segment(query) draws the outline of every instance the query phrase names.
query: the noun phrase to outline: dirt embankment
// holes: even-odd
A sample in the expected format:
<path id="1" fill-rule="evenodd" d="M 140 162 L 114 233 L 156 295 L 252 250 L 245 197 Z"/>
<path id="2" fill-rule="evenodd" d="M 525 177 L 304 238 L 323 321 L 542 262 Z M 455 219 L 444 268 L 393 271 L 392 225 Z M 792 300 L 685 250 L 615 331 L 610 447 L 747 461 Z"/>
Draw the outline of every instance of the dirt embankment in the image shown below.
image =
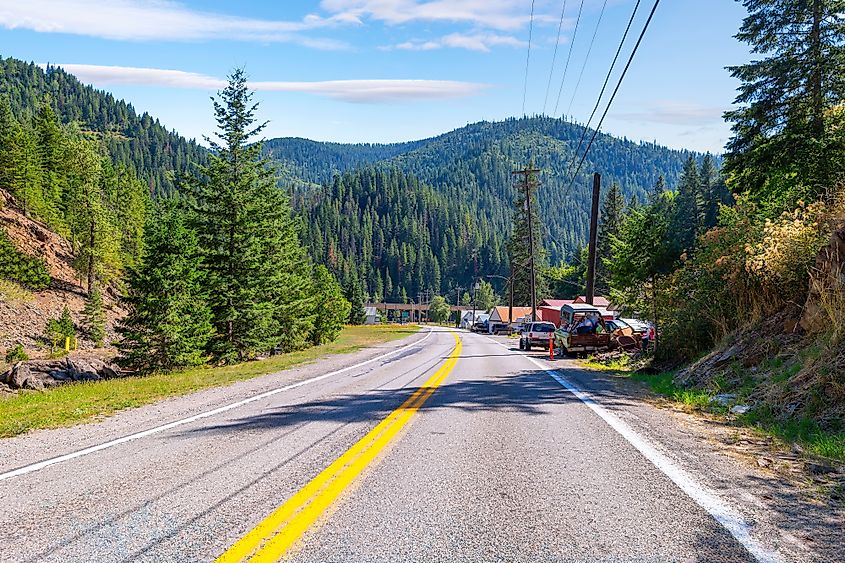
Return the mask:
<path id="1" fill-rule="evenodd" d="M 70 242 L 43 223 L 26 217 L 7 191 L 0 189 L 0 226 L 8 235 L 17 248 L 27 254 L 38 257 L 45 261 L 52 279 L 51 286 L 46 290 L 34 292 L 26 291 L 14 286 L 4 285 L 4 291 L 0 291 L 0 351 L 4 356 L 7 349 L 21 343 L 32 357 L 44 357 L 48 352 L 43 337 L 47 323 L 50 319 L 59 318 L 66 304 L 76 325 L 80 348 L 91 348 L 94 344 L 86 339 L 84 331 L 80 330 L 82 323 L 81 313 L 84 307 L 86 292 L 82 281 L 73 266 L 74 252 Z M 107 343 L 115 338 L 114 327 L 117 320 L 125 315 L 114 288 L 108 287 L 104 292 L 107 322 Z"/>
<path id="2" fill-rule="evenodd" d="M 804 303 L 792 303 L 778 313 L 726 339 L 723 345 L 679 373 L 674 380 L 681 385 L 736 391 L 751 404 L 765 404 L 776 415 L 786 418 L 811 418 L 822 427 L 842 432 L 845 415 L 845 221 L 837 221 L 833 227 L 830 242 L 818 253 Z"/>

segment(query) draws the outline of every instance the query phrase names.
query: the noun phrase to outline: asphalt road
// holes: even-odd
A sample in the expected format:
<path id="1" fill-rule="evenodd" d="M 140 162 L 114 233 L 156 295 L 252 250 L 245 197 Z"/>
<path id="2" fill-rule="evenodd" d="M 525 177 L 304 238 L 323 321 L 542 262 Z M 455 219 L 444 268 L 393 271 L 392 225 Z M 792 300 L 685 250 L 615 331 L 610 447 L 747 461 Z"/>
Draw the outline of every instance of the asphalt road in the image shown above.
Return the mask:
<path id="1" fill-rule="evenodd" d="M 0 561 L 210 561 L 220 556 L 257 555 L 259 560 L 282 558 L 299 561 L 753 561 L 746 547 L 732 533 L 709 512 L 664 464 L 649 458 L 640 445 L 546 372 L 542 360 L 531 360 L 501 339 L 437 329 L 379 349 L 238 385 L 127 412 L 96 425 L 39 433 L 0 443 Z M 5 479 L 7 472 L 226 405 L 298 381 L 304 383 L 223 412 Z M 313 381 L 314 377 L 364 360 L 371 363 Z M 282 551 L 262 552 L 275 543 Z"/>

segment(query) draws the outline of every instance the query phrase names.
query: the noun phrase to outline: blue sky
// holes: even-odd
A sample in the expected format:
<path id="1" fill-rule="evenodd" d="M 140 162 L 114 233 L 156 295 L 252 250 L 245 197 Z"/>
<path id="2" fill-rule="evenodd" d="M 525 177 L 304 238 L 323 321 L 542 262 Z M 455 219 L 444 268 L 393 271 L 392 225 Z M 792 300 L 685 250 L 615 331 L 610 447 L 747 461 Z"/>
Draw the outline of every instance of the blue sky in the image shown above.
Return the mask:
<path id="1" fill-rule="evenodd" d="M 266 137 L 295 136 L 342 142 L 391 142 L 432 136 L 482 119 L 497 120 L 522 114 L 531 0 L 295 0 L 227 2 L 220 0 L 195 1 L 89 0 L 0 0 L 0 55 L 64 66 L 85 82 L 110 91 L 188 137 L 198 137 L 213 130 L 210 98 L 233 67 L 244 66 L 261 102 L 261 117 L 271 120 Z M 673 147 L 720 152 L 730 133 L 720 114 L 732 104 L 737 84 L 723 67 L 748 61 L 748 49 L 733 38 L 746 12 L 735 0 L 663 0 L 602 130 L 616 135 L 657 142 Z M 589 115 L 636 0 L 606 0 L 585 0 L 579 26 L 575 26 L 582 0 L 567 0 L 554 71 L 551 67 L 563 0 L 535 0 L 525 111 L 529 114 L 569 115 L 583 123 Z M 625 52 L 625 59 L 651 7 L 651 0 L 643 0 Z M 597 28 L 596 40 L 588 58 L 587 51 Z M 585 72 L 576 91 L 582 66 Z"/>

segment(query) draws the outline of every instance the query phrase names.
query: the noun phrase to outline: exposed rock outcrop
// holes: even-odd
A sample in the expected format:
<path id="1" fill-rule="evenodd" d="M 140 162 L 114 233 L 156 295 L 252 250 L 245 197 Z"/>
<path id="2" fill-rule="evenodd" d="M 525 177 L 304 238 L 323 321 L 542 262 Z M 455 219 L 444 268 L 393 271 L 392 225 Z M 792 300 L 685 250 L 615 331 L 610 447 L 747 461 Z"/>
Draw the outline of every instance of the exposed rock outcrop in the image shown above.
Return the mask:
<path id="1" fill-rule="evenodd" d="M 116 378 L 122 375 L 119 369 L 95 356 L 79 355 L 72 355 L 61 359 L 51 360 L 36 360 L 17 363 L 0 376 L 0 382 L 12 389 L 24 389 L 39 390 L 60 385 L 64 383 L 79 381 L 92 381 Z"/>

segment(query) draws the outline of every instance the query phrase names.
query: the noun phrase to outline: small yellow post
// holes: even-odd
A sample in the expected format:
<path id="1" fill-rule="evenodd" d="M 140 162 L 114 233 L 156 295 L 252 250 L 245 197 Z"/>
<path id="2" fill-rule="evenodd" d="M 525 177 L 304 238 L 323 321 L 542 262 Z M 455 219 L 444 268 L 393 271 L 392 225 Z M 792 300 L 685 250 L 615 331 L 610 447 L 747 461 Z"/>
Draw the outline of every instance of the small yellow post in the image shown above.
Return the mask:
<path id="1" fill-rule="evenodd" d="M 70 352 L 70 337 L 66 337 L 65 342 L 65 350 L 66 352 Z"/>

